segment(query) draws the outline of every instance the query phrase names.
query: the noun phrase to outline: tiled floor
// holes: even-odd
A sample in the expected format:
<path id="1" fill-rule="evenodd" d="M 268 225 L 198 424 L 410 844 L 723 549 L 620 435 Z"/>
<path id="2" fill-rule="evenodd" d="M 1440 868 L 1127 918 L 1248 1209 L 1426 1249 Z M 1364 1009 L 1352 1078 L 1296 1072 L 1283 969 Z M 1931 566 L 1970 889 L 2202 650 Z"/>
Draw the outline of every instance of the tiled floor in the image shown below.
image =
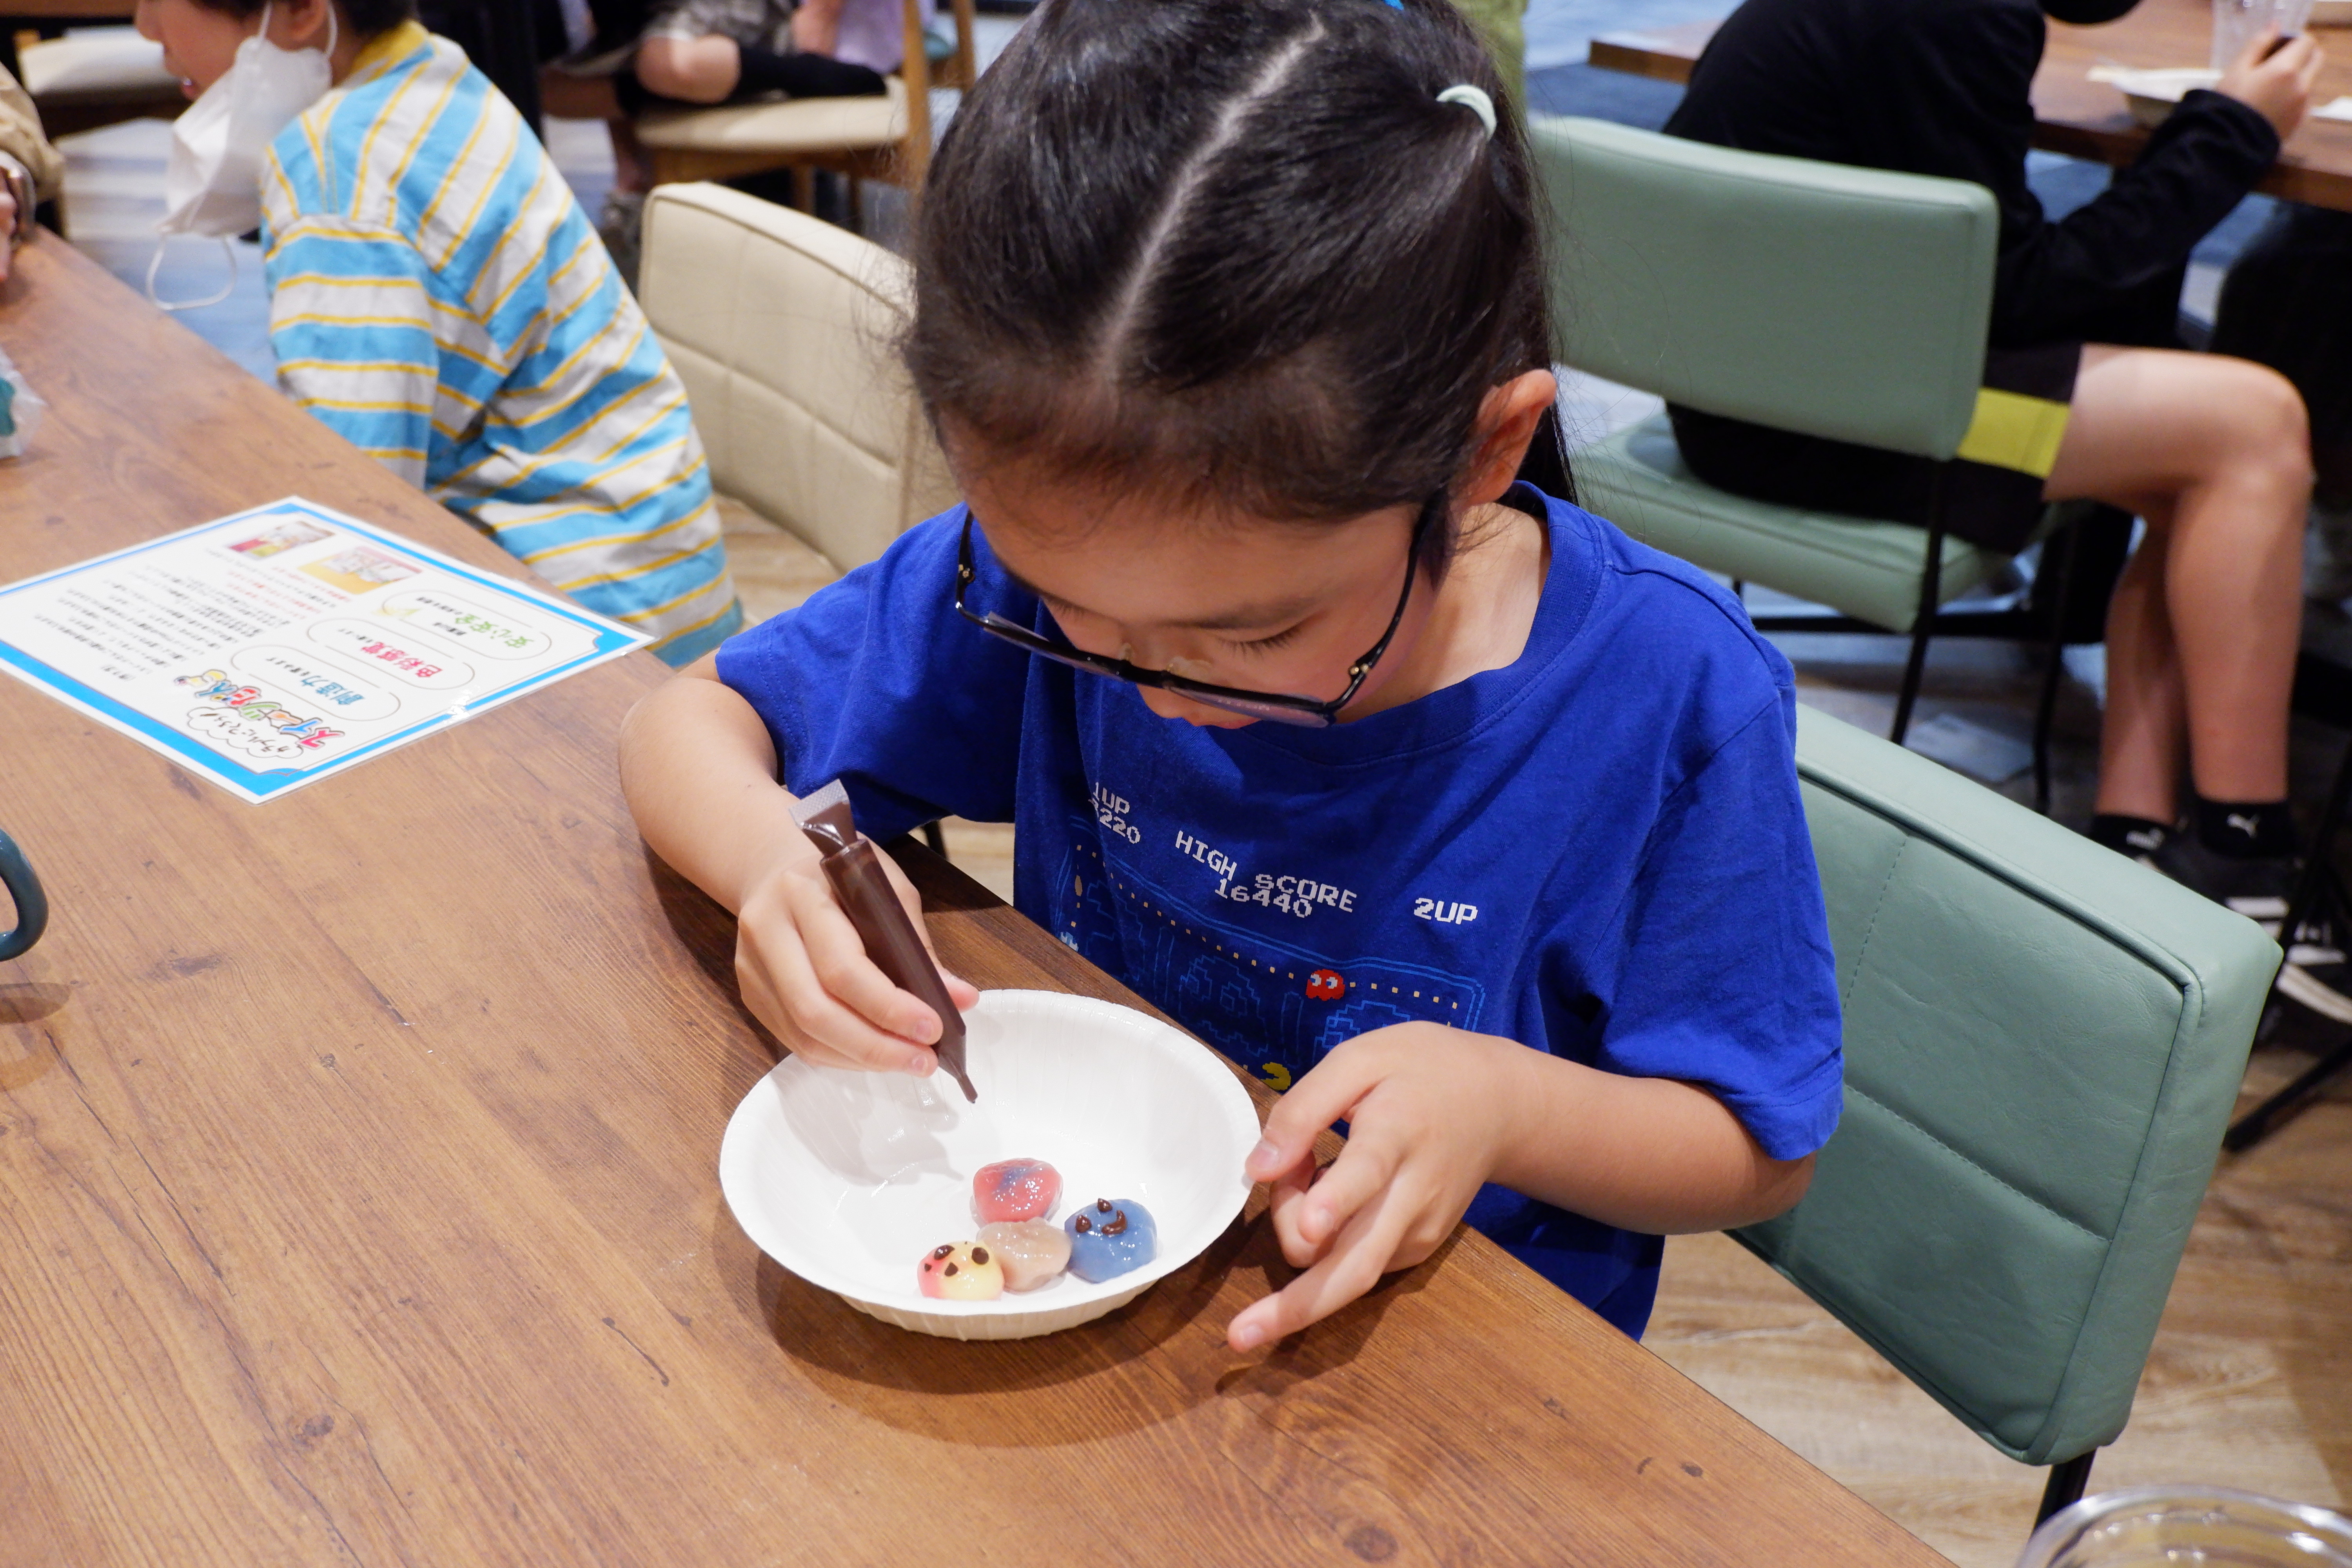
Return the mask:
<path id="1" fill-rule="evenodd" d="M 2329 1503 L 2352 1492 L 2352 1079 L 2262 1147 L 2224 1162 L 2191 1240 L 2130 1430 L 2100 1461 L 2095 1487 L 2145 1480 L 2206 1480 Z M 1962 1563 L 2000 1568 L 2015 1561 L 2041 1480 L 1986 1448 L 1853 1336 L 1732 1243 L 1711 1236 L 1673 1241 L 1650 1347 Z M 152 255 L 166 132 L 152 122 L 68 138 L 70 217 L 77 241 L 137 286 Z M 1578 17 L 1621 27 L 1725 10 L 1728 0 L 1538 0 L 1529 27 L 1541 55 L 1530 86 L 1537 107 L 1657 123 L 1678 90 L 1582 67 Z M 2036 676 L 2025 651 L 2001 643 L 1942 642 L 1932 658 L 1920 721 L 1948 719 L 2014 742 L 2029 733 Z M 1893 637 L 1781 638 L 1799 668 L 1801 700 L 1883 731 L 1903 649 Z M 737 508 L 727 518 L 730 544 L 747 608 L 761 618 L 795 605 L 831 572 L 808 548 Z M 2072 653 L 2060 710 L 2056 816 L 2077 826 L 2088 816 L 2101 673 L 2095 649 Z M 257 255 L 243 247 L 230 300 L 180 318 L 260 376 L 272 374 Z M 612 177 L 609 150 L 597 125 L 554 121 L 548 141 L 591 212 Z M 1654 398 L 1572 379 L 1563 400 L 1570 431 L 1588 440 L 1655 408 Z M 956 862 L 1003 895 L 1012 893 L 1011 828 L 950 822 L 947 838 Z M 167 254 L 158 286 L 164 299 L 201 298 L 227 277 L 218 246 L 181 240 Z M 2265 1089 L 2296 1071 L 2326 1034 L 2300 1016 L 2258 1054 L 2248 1084 Z M 2298 792 L 2313 797 L 2346 741 L 2338 731 L 2299 721 L 2294 742 Z M 2103 171 L 2044 159 L 2035 172 L 2045 200 L 2061 211 L 2096 192 Z M 2219 267 L 2258 216 L 2250 209 L 2209 247 L 2189 301 L 2209 305 Z M 884 194 L 870 205 L 871 231 L 888 242 L 903 226 L 903 209 Z M 1014 28 L 1005 18 L 984 17 L 991 57 Z M 2021 775 L 1998 786 L 2022 800 L 2029 782 Z"/>

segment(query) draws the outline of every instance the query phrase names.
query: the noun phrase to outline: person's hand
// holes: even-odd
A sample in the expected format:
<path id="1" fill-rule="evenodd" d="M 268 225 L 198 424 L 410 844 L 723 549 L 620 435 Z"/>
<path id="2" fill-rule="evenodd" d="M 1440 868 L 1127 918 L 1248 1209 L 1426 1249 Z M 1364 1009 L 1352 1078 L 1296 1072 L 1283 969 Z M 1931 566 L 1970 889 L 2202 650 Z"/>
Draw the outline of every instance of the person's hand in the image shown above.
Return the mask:
<path id="1" fill-rule="evenodd" d="M 2273 125 L 2282 141 L 2291 136 L 2306 114 L 2314 84 L 2325 57 L 2309 35 L 2296 37 L 2279 47 L 2277 31 L 2271 27 L 2253 39 L 2217 82 L 2214 90 L 2251 106 Z"/>
<path id="2" fill-rule="evenodd" d="M 814 851 L 788 858 L 756 883 L 740 910 L 735 967 L 745 1005 L 792 1052 L 819 1065 L 929 1076 L 938 1065 L 929 1045 L 940 1037 L 943 1023 L 921 1000 L 897 986 L 867 956 L 860 938 L 833 893 Z M 878 858 L 929 950 L 931 942 L 913 887 L 887 855 Z M 959 1008 L 970 1008 L 980 1000 L 976 988 L 941 969 L 951 998 Z"/>
<path id="3" fill-rule="evenodd" d="M 1516 1089 L 1544 1058 L 1517 1042 L 1416 1021 L 1368 1032 L 1336 1047 L 1277 1102 L 1245 1167 L 1250 1178 L 1273 1184 L 1271 1215 L 1285 1258 L 1305 1271 L 1281 1290 L 1238 1313 L 1228 1328 L 1229 1346 L 1244 1352 L 1303 1329 L 1365 1293 L 1383 1273 L 1423 1262 L 1446 1238 L 1519 1133 L 1517 1111 L 1531 1099 Z M 1341 1156 L 1318 1173 L 1312 1152 L 1317 1134 L 1340 1119 L 1351 1123 Z"/>

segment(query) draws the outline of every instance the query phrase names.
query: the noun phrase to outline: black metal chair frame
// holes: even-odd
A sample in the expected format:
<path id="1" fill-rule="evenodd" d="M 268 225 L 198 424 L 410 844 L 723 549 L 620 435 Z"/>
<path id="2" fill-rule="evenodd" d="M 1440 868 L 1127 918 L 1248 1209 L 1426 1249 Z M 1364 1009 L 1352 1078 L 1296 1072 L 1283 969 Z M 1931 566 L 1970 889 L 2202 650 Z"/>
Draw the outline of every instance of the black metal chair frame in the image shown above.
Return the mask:
<path id="1" fill-rule="evenodd" d="M 1916 705 L 1929 641 L 1937 635 L 1999 637 L 2016 641 L 2043 640 L 2047 655 L 2032 742 L 2036 810 L 2048 815 L 2052 789 L 2050 742 L 2067 631 L 2067 613 L 2078 530 L 2072 521 L 2062 523 L 2043 542 L 2045 568 L 2054 573 L 2046 616 L 2024 608 L 1983 612 L 1946 613 L 1941 607 L 1941 558 L 1945 543 L 1943 467 L 1938 467 L 1932 483 L 1918 603 L 1889 740 L 1903 745 Z M 1750 619 L 1761 632 L 1888 634 L 1888 628 L 1846 616 L 1768 616 Z M 1735 593 L 1743 595 L 1744 584 L 1734 583 Z"/>
<path id="2" fill-rule="evenodd" d="M 2352 938 L 2352 901 L 2334 865 L 2333 853 L 2352 794 L 2352 742 L 2347 742 L 2279 932 L 2282 947 L 2291 952 L 2296 934 L 2324 918 L 2337 942 Z M 2352 1034 L 2294 1079 L 2235 1121 L 2224 1135 L 2223 1147 L 2241 1152 L 2259 1142 L 2328 1081 L 2352 1068 Z M 2276 1026 L 2282 1002 L 2275 981 L 2256 1040 L 2265 1039 Z"/>
<path id="3" fill-rule="evenodd" d="M 2049 1467 L 2043 1495 L 2035 1520 L 2035 1528 L 2084 1496 L 2096 1454 L 2096 1449 Z"/>

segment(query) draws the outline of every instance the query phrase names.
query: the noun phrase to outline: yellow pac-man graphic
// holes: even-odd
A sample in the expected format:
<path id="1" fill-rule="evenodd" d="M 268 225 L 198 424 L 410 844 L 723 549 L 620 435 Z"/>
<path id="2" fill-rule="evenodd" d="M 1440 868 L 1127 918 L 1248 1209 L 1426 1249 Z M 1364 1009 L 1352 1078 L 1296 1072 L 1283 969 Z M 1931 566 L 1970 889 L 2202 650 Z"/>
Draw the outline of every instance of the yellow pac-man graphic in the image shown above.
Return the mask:
<path id="1" fill-rule="evenodd" d="M 1261 1064 L 1261 1073 L 1266 1082 L 1277 1092 L 1286 1092 L 1292 1086 L 1293 1080 L 1289 1069 L 1280 1062 L 1268 1061 Z"/>

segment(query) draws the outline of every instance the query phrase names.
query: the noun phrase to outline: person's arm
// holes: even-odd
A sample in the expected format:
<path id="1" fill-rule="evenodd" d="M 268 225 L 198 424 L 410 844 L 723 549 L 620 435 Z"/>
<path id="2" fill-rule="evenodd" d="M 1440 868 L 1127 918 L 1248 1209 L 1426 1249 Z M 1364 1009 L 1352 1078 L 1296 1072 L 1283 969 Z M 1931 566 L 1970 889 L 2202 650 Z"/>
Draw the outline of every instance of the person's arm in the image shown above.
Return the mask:
<path id="1" fill-rule="evenodd" d="M 281 221 L 273 211 L 264 269 L 270 288 L 271 344 L 278 360 L 279 387 L 293 401 L 414 485 L 425 486 L 441 393 L 441 349 L 436 331 L 438 312 L 425 260 L 407 236 L 337 217 L 301 215 Z"/>
<path id="2" fill-rule="evenodd" d="M 30 171 L 10 153 L 0 150 L 0 279 L 7 277 L 14 247 L 28 239 L 37 201 Z"/>
<path id="3" fill-rule="evenodd" d="M 1286 1258 L 1306 1272 L 1233 1320 L 1228 1342 L 1245 1350 L 1312 1323 L 1368 1289 L 1383 1272 L 1419 1263 L 1440 1246 L 1486 1181 L 1612 1225 L 1656 1234 L 1711 1229 L 1760 1221 L 1795 1204 L 1810 1183 L 1813 1155 L 1834 1124 L 1842 1093 L 1836 995 L 1819 885 L 1790 755 L 1793 716 L 1785 700 L 1755 715 L 1664 804 L 1622 914 L 1622 944 L 1579 984 L 1595 985 L 1600 1043 L 1592 1066 L 1504 1039 L 1419 1022 L 1370 1032 L 1336 1047 L 1276 1105 L 1246 1173 L 1272 1184 L 1274 1225 Z M 1339 1119 L 1350 1123 L 1347 1149 L 1318 1178 L 1311 1151 L 1318 1131 Z"/>
<path id="4" fill-rule="evenodd" d="M 57 195 L 61 187 L 64 166 L 63 157 L 44 135 L 37 109 L 28 94 L 5 68 L 0 68 L 0 151 L 15 160 L 26 172 L 31 181 L 36 200 L 46 200 Z"/>
<path id="5" fill-rule="evenodd" d="M 2086 321 L 2181 267 L 2197 242 L 2246 195 L 2276 156 L 2280 135 L 2262 111 L 2223 93 L 2193 92 L 2104 194 L 2056 223 L 2049 221 L 2026 180 L 2025 163 L 2036 125 L 2030 88 L 2044 46 L 2044 25 L 2037 9 L 2019 5 L 1953 5 L 1912 13 L 1874 36 L 1868 80 L 1848 84 L 1873 140 L 1906 170 L 1969 180 L 1992 191 L 2002 214 L 1991 335 L 1994 343 L 2027 343 L 2082 335 Z M 2302 99 L 2287 89 L 2306 68 L 2306 56 L 2284 52 L 2275 61 L 2233 73 L 2227 85 L 2299 117 Z"/>
<path id="6" fill-rule="evenodd" d="M 0 280 L 8 276 L 13 247 L 29 237 L 37 203 L 58 193 L 62 178 L 62 158 L 43 134 L 37 110 L 29 97 L 5 68 L 0 68 Z"/>
<path id="7" fill-rule="evenodd" d="M 1549 1056 L 1509 1040 L 1418 1021 L 1370 1032 L 1338 1047 L 1276 1104 L 1245 1170 L 1249 1179 L 1272 1183 L 1272 1216 L 1286 1259 L 1306 1271 L 1281 1290 L 1239 1313 L 1228 1329 L 1231 1347 L 1245 1351 L 1308 1326 L 1368 1290 L 1384 1272 L 1417 1265 L 1438 1248 L 1486 1181 L 1610 1225 L 1656 1235 L 1707 1231 L 1752 1223 L 1781 1213 L 1804 1194 L 1814 1157 L 1773 1159 L 1725 1105 L 1706 1089 L 1673 1079 L 1629 1078 Z M 1341 1120 L 1351 1124 L 1347 1147 L 1327 1171 L 1317 1172 L 1312 1147 L 1321 1129 Z"/>
<path id="8" fill-rule="evenodd" d="M 821 591 L 801 607 L 741 634 L 644 700 L 625 725 L 622 757 L 625 791 L 649 847 L 739 917 L 738 967 L 746 1005 L 790 1048 L 829 1065 L 929 1073 L 940 1022 L 918 998 L 897 989 L 867 958 L 790 815 L 795 797 L 838 777 L 848 788 L 860 831 L 878 841 L 946 814 L 995 821 L 1012 817 L 1027 658 L 971 627 L 952 611 L 959 512 L 916 526 L 878 560 Z M 1028 621 L 1039 614 L 1034 600 L 1012 591 L 983 551 L 971 602 Z M 911 913 L 919 908 L 912 889 L 885 859 Z M 959 1006 L 977 999 L 969 985 L 949 979 Z"/>
<path id="9" fill-rule="evenodd" d="M 794 47 L 803 52 L 830 57 L 835 55 L 839 44 L 839 35 L 845 0 L 803 0 L 793 12 L 791 29 Z M 895 15 L 898 7 L 894 2 L 891 8 Z"/>
<path id="10" fill-rule="evenodd" d="M 792 817 L 794 797 L 777 783 L 777 758 L 766 725 L 748 701 L 719 680 L 715 653 L 694 663 L 639 703 L 625 724 L 620 755 L 624 788 L 643 837 L 660 858 L 739 917 L 737 971 L 746 1005 L 789 1049 L 826 1065 L 928 1075 L 937 1067 L 928 1045 L 939 1038 L 942 1023 L 923 1002 L 895 985 L 866 956 L 856 931 L 830 892 L 815 851 Z M 918 897 L 894 862 L 882 861 L 928 945 Z M 976 1004 L 978 992 L 949 974 L 950 993 L 960 1007 Z"/>

